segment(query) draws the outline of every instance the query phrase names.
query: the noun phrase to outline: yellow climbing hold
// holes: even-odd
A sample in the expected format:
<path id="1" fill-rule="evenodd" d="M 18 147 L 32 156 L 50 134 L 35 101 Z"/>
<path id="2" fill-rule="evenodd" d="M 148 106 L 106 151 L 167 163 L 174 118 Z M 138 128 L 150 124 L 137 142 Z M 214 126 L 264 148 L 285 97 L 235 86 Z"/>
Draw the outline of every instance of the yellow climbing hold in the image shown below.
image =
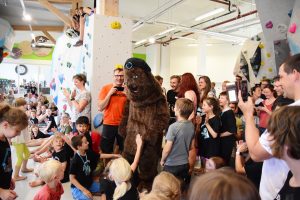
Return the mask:
<path id="1" fill-rule="evenodd" d="M 264 44 L 262 43 L 261 42 L 258 46 L 262 49 L 264 48 Z"/>
<path id="2" fill-rule="evenodd" d="M 274 70 L 271 68 L 269 68 L 268 71 L 271 72 Z"/>
<path id="3" fill-rule="evenodd" d="M 264 66 L 265 64 L 265 62 L 261 61 L 261 66 Z"/>
<path id="4" fill-rule="evenodd" d="M 268 53 L 265 55 L 269 58 L 272 56 L 270 55 L 272 54 Z"/>
<path id="5" fill-rule="evenodd" d="M 122 27 L 120 22 L 116 21 L 115 21 L 110 24 L 110 25 L 112 29 L 121 29 L 121 27 Z"/>

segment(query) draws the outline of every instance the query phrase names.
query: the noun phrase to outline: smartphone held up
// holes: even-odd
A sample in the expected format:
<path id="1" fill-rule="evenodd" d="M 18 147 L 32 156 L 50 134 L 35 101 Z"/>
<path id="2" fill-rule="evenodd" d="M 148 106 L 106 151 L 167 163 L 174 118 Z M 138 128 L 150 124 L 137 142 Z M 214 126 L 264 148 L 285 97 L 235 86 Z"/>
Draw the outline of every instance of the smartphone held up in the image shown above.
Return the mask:
<path id="1" fill-rule="evenodd" d="M 226 84 L 227 94 L 228 92 L 229 102 L 232 103 L 238 103 L 238 91 L 241 90 L 241 94 L 243 101 L 247 101 L 248 97 L 248 91 L 247 80 L 243 80 L 239 82 L 230 82 Z"/>

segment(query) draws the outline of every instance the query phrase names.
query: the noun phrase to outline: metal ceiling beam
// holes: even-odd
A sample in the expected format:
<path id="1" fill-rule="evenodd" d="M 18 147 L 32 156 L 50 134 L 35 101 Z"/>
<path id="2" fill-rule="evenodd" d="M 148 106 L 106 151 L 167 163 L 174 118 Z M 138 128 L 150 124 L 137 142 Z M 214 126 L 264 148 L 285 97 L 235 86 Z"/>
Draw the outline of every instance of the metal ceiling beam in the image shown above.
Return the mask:
<path id="1" fill-rule="evenodd" d="M 32 26 L 32 31 L 41 31 L 58 32 L 63 32 L 64 27 L 62 26 Z M 12 25 L 12 28 L 16 31 L 30 31 L 30 29 L 28 25 Z"/>

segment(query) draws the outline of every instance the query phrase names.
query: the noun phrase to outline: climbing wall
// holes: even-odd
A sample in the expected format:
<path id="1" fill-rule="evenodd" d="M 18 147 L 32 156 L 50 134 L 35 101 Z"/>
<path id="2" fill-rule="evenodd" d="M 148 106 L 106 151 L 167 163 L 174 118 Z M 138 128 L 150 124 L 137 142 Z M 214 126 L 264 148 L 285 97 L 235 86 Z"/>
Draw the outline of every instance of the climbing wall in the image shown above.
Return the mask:
<path id="1" fill-rule="evenodd" d="M 268 45 L 262 33 L 261 33 L 244 42 L 243 46 L 240 54 L 237 60 L 235 69 L 234 70 L 234 74 L 238 74 L 243 75 L 250 83 L 252 87 L 255 84 L 260 82 L 261 79 L 266 78 L 272 79 L 276 75 L 275 62 L 274 53 L 272 45 Z"/>
<path id="2" fill-rule="evenodd" d="M 116 67 L 120 67 L 125 63 L 126 59 L 132 56 L 132 46 L 131 42 L 132 24 L 131 20 L 117 17 L 111 17 L 99 15 L 93 15 L 86 18 L 85 23 L 84 42 L 81 47 L 74 47 L 73 45 L 77 42 L 79 38 L 70 38 L 64 34 L 58 39 L 53 54 L 53 71 L 52 80 L 50 84 L 51 91 L 54 101 L 60 110 L 64 110 L 70 112 L 67 102 L 62 92 L 61 88 L 66 88 L 71 91 L 74 88 L 72 78 L 76 73 L 84 73 L 87 77 L 87 83 L 86 88 L 91 91 L 92 97 L 92 120 L 98 112 L 97 106 L 98 100 L 98 95 L 102 86 L 113 81 L 113 71 Z"/>
<path id="3" fill-rule="evenodd" d="M 271 79 L 278 74 L 278 70 L 281 64 L 290 56 L 300 52 L 300 33 L 298 30 L 300 15 L 300 0 L 288 0 L 284 1 L 278 0 L 265 0 L 263 1 L 257 0 L 256 5 L 259 15 L 263 31 L 263 33 L 257 35 L 245 42 L 240 55 L 237 60 L 236 66 L 234 72 L 236 74 L 243 74 L 251 84 L 259 83 L 263 77 Z"/>
<path id="4" fill-rule="evenodd" d="M 92 120 L 98 112 L 97 103 L 98 105 L 98 95 L 103 85 L 113 82 L 113 70 L 117 67 L 123 66 L 127 58 L 132 57 L 132 24 L 131 20 L 123 18 L 98 15 L 92 15 L 89 19 L 85 32 L 82 57 L 81 62 L 82 70 L 85 70 L 88 76 L 88 80 L 90 81 L 90 89 L 92 96 Z"/>
<path id="5" fill-rule="evenodd" d="M 299 53 L 300 53 L 300 33 L 299 29 L 300 23 L 299 24 L 300 16 L 300 1 L 299 0 L 295 1 L 295 4 L 290 13 L 291 14 L 291 18 L 289 27 L 288 34 L 287 33 L 289 47 L 292 55 Z"/>
<path id="6" fill-rule="evenodd" d="M 265 39 L 265 46 L 270 47 L 274 50 L 272 56 L 274 59 L 275 65 L 274 69 L 278 73 L 278 69 L 283 62 L 290 54 L 294 54 L 300 50 L 299 46 L 300 42 L 299 35 L 299 31 L 297 34 L 297 24 L 299 20 L 299 0 L 287 0 L 283 1 L 279 0 L 263 0 L 265 1 L 256 0 L 256 6 L 258 11 L 262 26 Z M 298 35 L 298 39 L 296 38 Z"/>
<path id="7" fill-rule="evenodd" d="M 82 47 L 75 47 L 73 46 L 79 38 L 71 38 L 65 35 L 67 34 L 62 34 L 62 36 L 57 39 L 56 44 L 54 51 L 52 55 L 52 79 L 50 83 L 50 91 L 53 98 L 54 103 L 58 106 L 59 110 L 63 110 L 70 113 L 70 110 L 65 97 L 62 92 L 62 88 L 65 88 L 71 91 L 74 89 L 72 78 L 74 75 L 81 71 L 80 68 L 80 60 L 82 52 Z"/>

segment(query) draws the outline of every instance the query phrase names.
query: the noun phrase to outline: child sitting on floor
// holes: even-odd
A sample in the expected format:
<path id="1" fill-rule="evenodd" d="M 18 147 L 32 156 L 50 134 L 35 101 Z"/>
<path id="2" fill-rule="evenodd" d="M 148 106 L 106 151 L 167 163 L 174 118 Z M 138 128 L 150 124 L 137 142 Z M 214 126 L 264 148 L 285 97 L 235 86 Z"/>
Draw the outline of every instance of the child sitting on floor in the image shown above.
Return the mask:
<path id="1" fill-rule="evenodd" d="M 119 158 L 111 161 L 109 167 L 108 178 L 101 179 L 100 183 L 101 187 L 100 194 L 101 192 L 101 199 L 112 200 L 112 199 L 129 200 L 135 200 L 139 199 L 137 188 L 131 183 L 131 178 L 132 174 L 137 168 L 141 153 L 142 145 L 142 139 L 139 133 L 136 137 L 137 148 L 133 163 L 131 165 L 123 158 Z"/>
<path id="2" fill-rule="evenodd" d="M 67 153 L 63 147 L 64 146 L 64 142 L 63 138 L 60 135 L 56 134 L 58 135 L 54 135 L 51 146 L 52 146 L 52 157 L 54 160 L 58 160 L 62 164 L 62 168 L 64 172 L 64 176 L 62 180 L 61 179 L 61 183 L 64 183 L 69 181 L 69 175 L 70 159 L 67 155 Z M 36 180 L 29 183 L 29 184 L 31 187 L 35 187 L 43 184 L 43 182 L 40 178 Z M 41 157 L 40 160 L 41 162 L 45 161 L 46 157 L 44 158 Z"/>
<path id="3" fill-rule="evenodd" d="M 62 164 L 59 161 L 55 160 L 49 160 L 43 163 L 42 163 L 40 167 L 39 166 L 38 174 L 42 181 L 43 181 L 47 184 L 41 188 L 38 193 L 34 196 L 34 200 L 43 200 L 47 199 L 56 200 L 60 200 L 61 196 L 64 192 L 62 185 L 60 181 L 63 177 L 64 176 Z"/>
<path id="4" fill-rule="evenodd" d="M 88 200 L 93 198 L 92 193 L 96 193 L 100 191 L 100 184 L 94 181 L 93 180 L 92 173 L 96 168 L 99 158 L 115 158 L 120 157 L 120 155 L 114 154 L 101 154 L 100 157 L 98 152 L 98 154 L 93 151 L 89 150 L 89 143 L 85 135 L 79 135 L 73 137 L 71 141 L 73 148 L 75 148 L 77 152 L 75 154 L 71 162 L 70 173 L 70 178 L 72 195 L 74 199 Z"/>

